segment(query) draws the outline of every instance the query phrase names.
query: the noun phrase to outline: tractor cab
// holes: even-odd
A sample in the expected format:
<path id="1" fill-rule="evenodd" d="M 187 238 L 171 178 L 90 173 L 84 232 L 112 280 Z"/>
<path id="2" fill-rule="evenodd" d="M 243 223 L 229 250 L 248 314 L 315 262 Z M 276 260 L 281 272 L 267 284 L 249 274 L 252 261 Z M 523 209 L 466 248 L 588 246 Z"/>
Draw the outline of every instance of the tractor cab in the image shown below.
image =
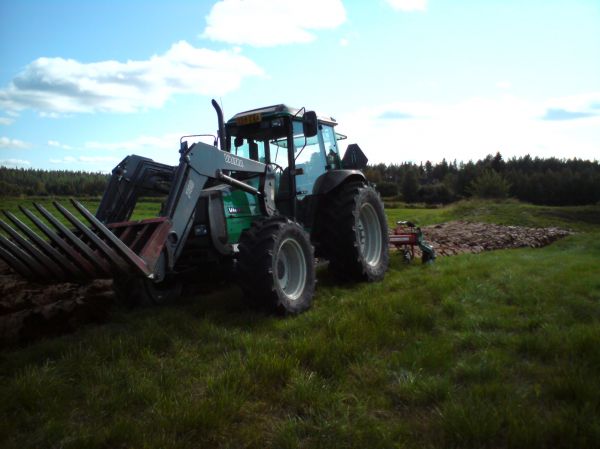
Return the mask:
<path id="1" fill-rule="evenodd" d="M 314 193 L 313 189 L 317 179 L 327 171 L 342 168 L 337 141 L 346 137 L 335 132 L 334 128 L 337 124 L 332 117 L 317 117 L 313 111 L 300 110 L 282 104 L 238 113 L 226 123 L 226 141 L 225 150 L 233 154 L 269 164 L 274 168 L 276 175 L 276 192 L 275 199 L 278 209 L 285 215 L 293 216 L 302 215 L 305 203 L 304 199 Z"/>

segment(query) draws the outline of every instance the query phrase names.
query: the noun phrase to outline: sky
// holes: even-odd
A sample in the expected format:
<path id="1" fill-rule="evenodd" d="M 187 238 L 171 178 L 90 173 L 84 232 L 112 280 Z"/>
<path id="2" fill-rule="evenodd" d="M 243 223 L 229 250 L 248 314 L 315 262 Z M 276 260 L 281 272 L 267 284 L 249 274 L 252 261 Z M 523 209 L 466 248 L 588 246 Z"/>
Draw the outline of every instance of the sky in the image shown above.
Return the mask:
<path id="1" fill-rule="evenodd" d="M 214 1 L 102 0 L 0 0 L 0 166 L 109 172 L 125 155 L 139 154 L 167 164 L 177 164 L 180 136 L 216 132 L 217 122 L 210 100 L 214 97 L 222 105 L 226 119 L 241 111 L 281 103 L 316 111 L 339 121 L 336 130 L 349 137 L 340 147 L 357 142 L 372 163 L 435 162 L 476 160 L 499 151 L 505 159 L 517 156 L 600 159 L 600 0 L 224 0 Z"/>

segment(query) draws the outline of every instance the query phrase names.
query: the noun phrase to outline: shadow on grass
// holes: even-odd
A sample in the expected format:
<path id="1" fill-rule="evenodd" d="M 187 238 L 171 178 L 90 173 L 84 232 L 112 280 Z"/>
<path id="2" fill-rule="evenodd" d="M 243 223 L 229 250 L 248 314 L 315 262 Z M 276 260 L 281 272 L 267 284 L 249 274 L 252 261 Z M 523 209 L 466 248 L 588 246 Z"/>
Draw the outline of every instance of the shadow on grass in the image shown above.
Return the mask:
<path id="1" fill-rule="evenodd" d="M 600 208 L 596 207 L 583 207 L 579 208 L 565 208 L 561 209 L 557 208 L 542 211 L 541 214 L 548 217 L 555 217 L 566 221 L 583 223 L 596 225 L 600 225 Z"/>
<path id="2" fill-rule="evenodd" d="M 101 323 L 88 323 L 81 325 L 72 332 L 61 335 L 49 335 L 38 339 L 5 346 L 0 352 L 0 374 L 8 374 L 26 366 L 42 366 L 50 361 L 59 359 L 81 343 L 101 339 L 110 346 L 110 339 L 120 340 L 124 334 L 130 335 L 137 333 L 148 336 L 150 340 L 168 338 L 195 338 L 200 336 L 190 328 L 197 327 L 214 327 L 219 329 L 222 334 L 231 331 L 255 331 L 277 320 L 290 320 L 295 317 L 284 317 L 275 315 L 266 310 L 254 307 L 245 300 L 242 291 L 236 284 L 217 279 L 208 279 L 195 285 L 189 284 L 180 298 L 172 303 L 148 307 L 132 306 L 111 303 L 106 306 L 106 320 Z M 326 269 L 319 269 L 317 295 L 319 290 L 335 285 L 342 289 L 352 290 L 354 284 L 339 285 Z M 158 342 L 158 347 L 164 347 L 163 343 Z"/>

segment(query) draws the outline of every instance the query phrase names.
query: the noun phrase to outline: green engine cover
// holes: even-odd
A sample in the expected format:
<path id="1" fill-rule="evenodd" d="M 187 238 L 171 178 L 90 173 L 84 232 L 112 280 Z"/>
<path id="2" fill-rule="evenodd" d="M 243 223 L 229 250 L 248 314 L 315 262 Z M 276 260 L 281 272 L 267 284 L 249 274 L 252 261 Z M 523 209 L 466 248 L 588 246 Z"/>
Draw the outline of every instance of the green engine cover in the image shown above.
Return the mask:
<path id="1" fill-rule="evenodd" d="M 242 231 L 250 227 L 253 221 L 259 218 L 263 215 L 260 207 L 259 200 L 255 195 L 236 189 L 233 189 L 223 192 L 224 213 L 226 220 L 228 236 L 228 243 L 233 244 L 238 243 Z M 253 186 L 258 188 L 258 178 L 243 181 Z"/>

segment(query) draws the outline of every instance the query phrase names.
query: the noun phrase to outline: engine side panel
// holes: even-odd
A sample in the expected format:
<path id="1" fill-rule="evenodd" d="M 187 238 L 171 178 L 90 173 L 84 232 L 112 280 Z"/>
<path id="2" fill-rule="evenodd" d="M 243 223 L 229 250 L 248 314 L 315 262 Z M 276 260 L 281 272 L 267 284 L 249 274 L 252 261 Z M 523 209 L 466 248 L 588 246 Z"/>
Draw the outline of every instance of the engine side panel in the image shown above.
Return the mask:
<path id="1" fill-rule="evenodd" d="M 251 226 L 252 222 L 264 215 L 261 210 L 260 201 L 255 195 L 236 189 L 229 189 L 223 194 L 224 212 L 227 224 L 228 240 L 230 244 L 236 244 L 239 240 L 240 236 L 243 231 Z M 245 181 L 251 185 L 258 187 L 258 178 Z"/>

